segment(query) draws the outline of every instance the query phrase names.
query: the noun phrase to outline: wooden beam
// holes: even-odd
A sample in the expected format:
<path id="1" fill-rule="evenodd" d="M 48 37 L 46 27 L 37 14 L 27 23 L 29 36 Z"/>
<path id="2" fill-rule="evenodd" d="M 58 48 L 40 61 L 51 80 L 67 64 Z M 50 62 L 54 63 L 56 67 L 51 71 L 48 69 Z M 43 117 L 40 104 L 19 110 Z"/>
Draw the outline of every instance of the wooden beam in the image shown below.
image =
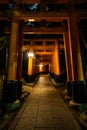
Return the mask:
<path id="1" fill-rule="evenodd" d="M 41 0 L 19 0 L 19 3 L 22 4 L 31 4 L 40 3 Z M 46 0 L 45 3 L 54 4 L 52 3 L 59 4 L 67 4 L 67 0 Z M 0 4 L 8 4 L 9 2 L 9 0 L 0 0 Z M 79 3 L 83 3 L 87 2 L 87 0 L 77 0 L 74 2 Z"/>
<path id="2" fill-rule="evenodd" d="M 49 11 L 51 12 L 24 12 L 20 15 L 20 19 L 25 19 L 23 20 L 28 21 L 30 19 L 34 19 L 35 21 L 39 21 L 44 19 L 48 21 L 51 21 L 53 19 L 55 21 L 67 19 L 68 21 L 69 17 L 68 11 L 57 11 L 59 12 L 53 11 L 55 12 L 51 11 L 53 12 Z M 87 18 L 87 10 L 82 10 L 78 9 L 80 10 L 76 11 L 77 17 L 78 19 Z"/>
<path id="3" fill-rule="evenodd" d="M 52 55 L 54 53 L 52 52 L 45 52 L 47 51 L 43 52 L 38 52 L 38 51 L 34 54 L 45 55 Z"/>
<path id="4" fill-rule="evenodd" d="M 33 27 L 24 27 L 23 30 L 23 34 L 63 34 L 64 33 L 64 29 L 60 27 L 35 27 L 37 28 Z M 10 29 L 8 29 L 4 31 L 6 32 L 4 33 L 9 34 Z"/>
<path id="5" fill-rule="evenodd" d="M 9 0 L 0 0 L 0 4 L 8 4 L 9 2 Z"/>
<path id="6" fill-rule="evenodd" d="M 19 3 L 22 4 L 31 4 L 40 3 L 41 0 L 19 0 Z M 47 3 L 49 3 L 52 4 L 50 3 L 54 4 L 52 3 L 58 4 L 56 3 L 61 4 L 67 3 L 67 0 L 48 0 L 44 2 Z M 0 3 L 1 4 L 5 4 L 9 3 L 9 0 L 1 0 Z"/>
<path id="7" fill-rule="evenodd" d="M 49 28 L 44 27 L 34 28 L 29 27 L 25 27 L 23 30 L 24 34 L 63 34 L 64 32 L 65 31 L 61 28 L 57 27 L 58 28 L 52 27 L 47 27 Z"/>
<path id="8" fill-rule="evenodd" d="M 40 0 L 20 0 L 20 3 L 23 4 L 33 4 L 40 3 Z"/>
<path id="9" fill-rule="evenodd" d="M 48 12 L 29 12 L 25 11 L 27 12 L 22 12 L 20 15 L 19 19 L 21 20 L 28 21 L 30 19 L 34 19 L 36 21 L 46 20 L 47 21 L 52 21 L 50 20 L 56 21 L 61 20 L 59 21 L 66 19 L 67 19 L 68 21 L 69 17 L 68 11 L 61 11 L 55 12 L 57 11 L 52 12 L 54 11 L 50 12 L 52 11 Z M 76 10 L 77 20 L 80 19 L 87 18 L 87 10 L 80 10 L 80 8 L 77 12 Z M 7 17 L 6 15 L 5 17 L 5 13 L 3 17 L 2 12 L 0 12 L 0 19 L 6 19 Z"/>
<path id="10" fill-rule="evenodd" d="M 25 39 L 24 37 L 23 41 L 32 42 L 45 41 L 45 42 L 49 41 L 50 42 L 54 42 L 56 40 L 57 41 L 59 39 L 55 38 L 43 38 L 31 39 L 33 38 Z M 42 41 L 42 39 L 43 39 L 43 40 Z"/>
<path id="11" fill-rule="evenodd" d="M 43 19 L 41 20 L 45 19 L 49 20 L 50 19 L 56 19 L 54 20 L 61 19 L 67 19 L 68 17 L 68 12 L 67 11 L 63 11 L 55 12 L 57 11 L 53 12 L 54 11 L 50 12 L 52 11 L 48 12 L 23 12 L 20 17 L 20 19 L 24 19 L 28 21 L 29 19 L 33 19 L 37 21 L 38 20 L 39 20 Z"/>
<path id="12" fill-rule="evenodd" d="M 67 2 L 67 0 L 46 0 L 46 3 L 53 4 L 53 3 L 58 4 L 66 4 Z"/>
<path id="13" fill-rule="evenodd" d="M 45 46 L 41 45 L 43 46 L 39 45 L 41 46 L 37 45 L 34 45 L 33 44 L 33 49 L 38 51 L 39 50 L 47 50 L 54 51 L 54 45 Z M 32 48 L 32 45 L 23 45 L 22 51 L 23 49 L 23 51 L 26 50 L 30 50 L 28 49 Z M 62 49 L 63 50 L 64 49 L 64 45 L 60 44 L 60 49 L 59 47 L 60 51 Z"/>
<path id="14" fill-rule="evenodd" d="M 54 50 L 54 45 L 45 46 L 41 45 L 33 45 L 33 48 L 35 50 Z M 22 49 L 23 50 L 30 50 L 28 49 L 32 48 L 32 45 L 24 45 Z"/>

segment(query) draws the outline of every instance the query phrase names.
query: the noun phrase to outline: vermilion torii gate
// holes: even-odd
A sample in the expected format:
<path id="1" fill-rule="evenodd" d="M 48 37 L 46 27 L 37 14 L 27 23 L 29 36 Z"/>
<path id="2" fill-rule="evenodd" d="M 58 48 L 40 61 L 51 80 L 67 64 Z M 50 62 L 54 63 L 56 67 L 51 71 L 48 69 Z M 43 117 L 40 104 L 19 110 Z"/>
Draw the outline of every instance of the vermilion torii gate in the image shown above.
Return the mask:
<path id="1" fill-rule="evenodd" d="M 48 33 L 51 34 L 63 34 L 64 47 L 65 55 L 66 69 L 67 77 L 67 81 L 69 82 L 76 81 L 74 82 L 82 81 L 83 83 L 84 79 L 82 64 L 82 61 L 80 51 L 79 33 L 77 23 L 78 19 L 77 19 L 78 13 L 76 13 L 75 8 L 74 1 L 72 1 L 68 0 L 68 11 L 66 12 L 55 12 L 57 13 L 51 12 L 41 12 L 37 13 L 37 15 L 34 13 L 29 12 L 28 15 L 23 13 L 24 14 L 20 13 L 19 12 L 17 9 L 18 4 L 15 3 L 15 8 L 13 9 L 13 13 L 11 21 L 11 28 L 10 37 L 9 52 L 8 63 L 6 79 L 8 81 L 16 81 L 14 80 L 20 81 L 21 79 L 21 73 L 22 68 L 21 63 L 22 57 L 21 59 L 22 52 L 23 40 L 23 34 L 25 33 L 32 34 L 30 33 L 37 34 L 37 33 L 42 34 Z M 55 21 L 58 20 L 62 20 L 64 26 L 60 28 L 54 29 L 48 29 L 44 27 L 40 28 L 37 30 L 33 28 L 32 29 L 23 27 L 23 24 L 18 24 L 21 22 L 24 20 L 30 19 L 28 18 L 38 20 L 44 19 L 47 20 L 51 20 L 51 19 Z M 58 43 L 56 42 L 54 47 L 53 54 L 53 59 L 56 59 L 55 63 L 56 69 L 54 68 L 52 68 L 53 72 L 56 77 L 60 75 L 60 65 L 58 61 L 59 61 L 58 48 Z M 52 64 L 54 64 L 54 62 L 52 59 Z M 19 29 L 20 27 L 21 25 L 21 29 Z M 33 61 L 32 64 L 33 66 Z M 32 71 L 31 74 L 32 76 Z M 26 28 L 26 32 L 25 31 Z M 19 59 L 21 60 L 18 60 Z"/>

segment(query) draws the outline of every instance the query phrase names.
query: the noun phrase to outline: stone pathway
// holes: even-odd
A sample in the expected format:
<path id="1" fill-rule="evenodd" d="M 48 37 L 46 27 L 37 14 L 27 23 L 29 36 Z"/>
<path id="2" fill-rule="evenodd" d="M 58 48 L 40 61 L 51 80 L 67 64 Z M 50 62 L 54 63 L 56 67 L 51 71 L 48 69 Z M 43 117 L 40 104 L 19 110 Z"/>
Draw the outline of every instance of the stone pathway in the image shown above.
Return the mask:
<path id="1" fill-rule="evenodd" d="M 81 130 L 80 126 L 79 125 L 69 110 L 61 97 L 55 87 L 53 87 L 51 82 L 49 76 L 40 76 L 40 77 L 37 83 L 34 88 L 29 97 L 24 104 L 8 129 L 9 130 Z"/>

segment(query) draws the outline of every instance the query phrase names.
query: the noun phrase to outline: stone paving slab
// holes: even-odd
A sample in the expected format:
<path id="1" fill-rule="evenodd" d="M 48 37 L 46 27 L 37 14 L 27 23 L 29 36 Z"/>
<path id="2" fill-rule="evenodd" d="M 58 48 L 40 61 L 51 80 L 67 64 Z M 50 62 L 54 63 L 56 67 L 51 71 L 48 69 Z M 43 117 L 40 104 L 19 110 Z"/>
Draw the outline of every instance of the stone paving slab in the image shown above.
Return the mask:
<path id="1" fill-rule="evenodd" d="M 57 130 L 54 128 L 50 128 L 52 127 L 46 128 L 47 127 L 43 128 L 35 128 L 35 130 Z"/>
<path id="2" fill-rule="evenodd" d="M 13 122 L 8 129 L 9 130 L 81 130 L 81 129 L 78 123 L 73 116 L 67 107 L 63 100 L 54 86 L 53 87 L 49 78 L 49 76 L 41 76 L 38 81 L 29 97 L 25 103 L 23 107 L 15 118 Z"/>
<path id="3" fill-rule="evenodd" d="M 22 117 L 33 118 L 37 117 L 37 112 L 38 106 L 36 105 L 30 105 L 26 106 L 25 110 L 22 115 Z"/>

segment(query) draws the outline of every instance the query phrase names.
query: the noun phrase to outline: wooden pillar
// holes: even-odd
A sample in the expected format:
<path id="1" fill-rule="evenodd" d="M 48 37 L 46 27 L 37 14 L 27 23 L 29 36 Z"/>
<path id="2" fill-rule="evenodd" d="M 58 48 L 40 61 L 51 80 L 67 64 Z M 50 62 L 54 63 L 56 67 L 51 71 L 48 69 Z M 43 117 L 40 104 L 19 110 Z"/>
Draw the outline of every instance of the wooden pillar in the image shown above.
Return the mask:
<path id="1" fill-rule="evenodd" d="M 19 98 L 21 96 L 22 92 L 22 82 L 20 82 L 18 81 L 16 76 L 17 70 L 17 60 L 18 62 L 17 57 L 18 59 L 17 52 L 17 47 L 19 30 L 19 16 L 20 14 L 17 9 L 18 5 L 17 7 L 17 3 L 14 2 L 14 7 L 12 11 L 12 16 L 11 27 L 10 38 L 9 49 L 8 54 L 8 58 L 7 73 L 6 78 L 3 83 L 2 97 L 2 101 L 6 103 L 12 103 L 16 101 L 18 97 Z"/>
<path id="2" fill-rule="evenodd" d="M 52 56 L 52 60 L 53 72 L 55 75 L 55 50 Z"/>
<path id="3" fill-rule="evenodd" d="M 19 23 L 19 33 L 18 46 L 18 59 L 17 72 L 17 79 L 20 80 L 21 80 L 22 76 L 22 52 L 23 38 L 23 25 L 24 21 L 22 19 Z"/>
<path id="4" fill-rule="evenodd" d="M 60 75 L 60 66 L 59 53 L 58 43 L 56 41 L 55 45 L 55 49 L 54 53 L 55 59 L 54 57 L 55 67 L 55 72 L 53 72 L 57 75 Z"/>
<path id="5" fill-rule="evenodd" d="M 33 61 L 32 57 L 29 57 L 28 60 L 28 75 L 32 75 L 32 71 L 33 67 L 32 68 L 33 62 Z"/>
<path id="6" fill-rule="evenodd" d="M 33 73 L 33 59 L 34 57 L 33 56 L 29 56 L 28 59 L 28 75 L 32 75 Z M 30 48 L 29 53 L 33 53 L 33 50 L 31 49 Z"/>
<path id="7" fill-rule="evenodd" d="M 57 82 L 61 82 L 60 70 L 60 66 L 59 53 L 58 42 L 55 42 L 54 56 L 54 81 Z"/>
<path id="8" fill-rule="evenodd" d="M 35 69 L 38 74 L 39 72 L 39 60 L 36 56 L 36 64 Z"/>
<path id="9" fill-rule="evenodd" d="M 16 76 L 17 66 L 17 44 L 18 36 L 19 24 L 17 19 L 15 18 L 12 19 L 11 28 L 10 40 L 9 49 L 8 63 L 7 72 L 7 78 L 5 79 L 10 80 L 16 80 Z"/>
<path id="10" fill-rule="evenodd" d="M 51 60 L 49 65 L 49 69 L 50 73 L 54 73 L 53 68 L 53 53 L 51 56 Z"/>
<path id="11" fill-rule="evenodd" d="M 71 57 L 71 61 L 72 73 L 72 80 L 78 80 L 76 81 L 80 80 L 84 80 L 83 72 L 82 63 L 81 55 L 80 50 L 79 34 L 78 32 L 77 21 L 74 2 L 73 0 L 70 0 L 68 1 L 69 13 L 68 27 L 69 31 L 68 29 L 69 33 L 69 35 L 70 49 L 71 55 L 70 53 Z"/>
<path id="12" fill-rule="evenodd" d="M 15 6 L 13 6 L 11 24 L 10 40 L 9 46 L 8 59 L 7 71 L 7 73 L 6 77 L 7 75 L 6 79 L 9 80 L 16 80 L 17 76 L 16 78 L 17 66 L 17 45 L 18 41 L 17 43 L 18 38 L 19 26 L 19 18 L 20 14 L 18 8 L 19 8 L 18 4 L 18 0 L 17 2 L 13 2 L 13 5 Z"/>
<path id="13" fill-rule="evenodd" d="M 39 71 L 40 73 L 44 71 L 44 66 L 43 62 L 40 62 L 39 67 Z"/>
<path id="14" fill-rule="evenodd" d="M 36 73 L 37 72 L 36 67 L 37 67 L 36 64 L 36 58 L 34 56 L 33 61 L 33 73 Z"/>
<path id="15" fill-rule="evenodd" d="M 69 36 L 68 31 L 68 27 L 67 20 L 63 23 L 64 25 L 64 29 L 65 31 L 63 36 L 64 44 L 65 57 L 66 67 L 67 81 L 72 81 L 72 73 L 71 60 L 70 49 Z"/>

